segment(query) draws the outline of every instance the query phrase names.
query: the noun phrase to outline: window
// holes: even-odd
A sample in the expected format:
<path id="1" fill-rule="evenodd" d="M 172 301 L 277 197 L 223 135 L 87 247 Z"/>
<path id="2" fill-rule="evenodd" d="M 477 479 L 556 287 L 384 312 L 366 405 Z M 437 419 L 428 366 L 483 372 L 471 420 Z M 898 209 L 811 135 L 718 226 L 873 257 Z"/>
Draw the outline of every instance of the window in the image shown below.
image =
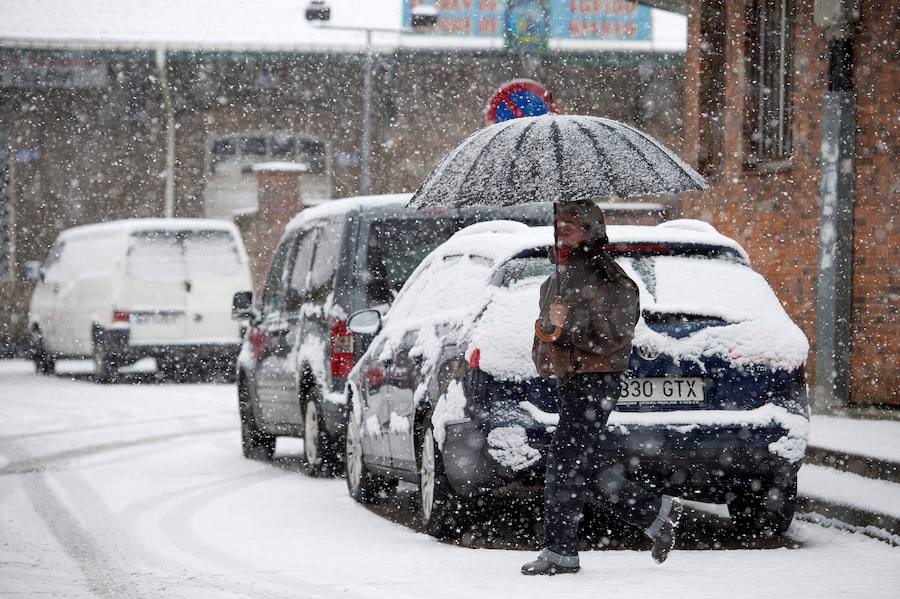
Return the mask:
<path id="1" fill-rule="evenodd" d="M 309 165 L 309 173 L 316 175 L 324 175 L 326 172 L 326 156 L 327 152 L 325 144 L 321 142 L 308 139 L 304 139 L 299 141 L 299 154 L 298 158 Z"/>
<path id="2" fill-rule="evenodd" d="M 386 219 L 370 224 L 367 261 L 368 293 L 371 304 L 391 304 L 393 298 L 425 256 L 441 243 L 450 237 L 454 231 L 451 220 L 407 219 Z"/>
<path id="3" fill-rule="evenodd" d="M 307 296 L 310 301 L 321 304 L 325 302 L 328 296 L 333 290 L 333 281 L 340 259 L 340 252 L 342 244 L 342 227 L 335 223 L 324 223 L 318 230 L 315 255 L 310 274 Z"/>
<path id="4" fill-rule="evenodd" d="M 294 237 L 283 240 L 283 242 L 278 247 L 270 265 L 263 291 L 263 310 L 264 314 L 280 311 L 283 306 L 287 288 L 287 283 L 285 275 L 285 267 L 288 256 L 293 246 Z"/>
<path id="5" fill-rule="evenodd" d="M 313 229 L 302 233 L 294 260 L 290 280 L 290 294 L 291 298 L 288 309 L 293 310 L 299 309 L 300 305 L 306 300 L 309 289 L 310 277 L 310 265 L 314 253 L 316 233 Z"/>
<path id="6" fill-rule="evenodd" d="M 265 138 L 259 137 L 250 137 L 241 139 L 241 153 L 246 156 L 266 156 L 266 142 Z"/>
<path id="7" fill-rule="evenodd" d="M 776 164 L 789 160 L 792 153 L 792 108 L 793 0 L 750 0 L 747 24 L 746 51 L 746 114 L 744 130 L 745 154 L 748 165 L 753 166 L 768 163 Z"/>

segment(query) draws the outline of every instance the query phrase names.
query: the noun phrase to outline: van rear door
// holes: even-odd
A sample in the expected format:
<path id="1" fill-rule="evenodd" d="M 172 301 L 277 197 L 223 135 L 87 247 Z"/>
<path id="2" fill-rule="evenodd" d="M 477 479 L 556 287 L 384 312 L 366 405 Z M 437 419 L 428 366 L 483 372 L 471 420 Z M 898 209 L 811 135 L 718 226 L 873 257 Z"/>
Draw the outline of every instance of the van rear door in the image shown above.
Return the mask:
<path id="1" fill-rule="evenodd" d="M 186 320 L 185 333 L 188 341 L 206 343 L 237 343 L 240 339 L 240 324 L 231 319 L 231 303 L 234 293 L 251 288 L 249 270 L 240 248 L 233 234 L 226 230 L 192 230 L 183 232 L 183 252 L 186 286 Z"/>
<path id="2" fill-rule="evenodd" d="M 123 288 L 124 303 L 130 313 L 131 344 L 138 345 L 169 344 L 182 341 L 187 333 L 186 301 L 189 284 L 179 231 L 171 230 L 145 230 L 133 232 L 130 237 L 125 269 L 126 282 Z"/>

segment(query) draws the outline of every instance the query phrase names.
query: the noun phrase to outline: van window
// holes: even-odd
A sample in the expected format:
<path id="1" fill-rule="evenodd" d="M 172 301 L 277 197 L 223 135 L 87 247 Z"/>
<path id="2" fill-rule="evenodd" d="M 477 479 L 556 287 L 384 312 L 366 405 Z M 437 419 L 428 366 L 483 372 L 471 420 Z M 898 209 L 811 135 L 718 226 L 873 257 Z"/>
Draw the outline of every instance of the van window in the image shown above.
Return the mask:
<path id="1" fill-rule="evenodd" d="M 318 230 L 314 260 L 311 269 L 307 297 L 311 302 L 324 303 L 329 295 L 333 290 L 333 282 L 341 257 L 340 252 L 342 244 L 342 226 L 335 223 L 324 223 Z"/>
<path id="2" fill-rule="evenodd" d="M 126 273 L 147 280 L 164 282 L 181 281 L 196 277 L 221 276 L 225 277 L 240 275 L 243 271 L 239 250 L 232 234 L 228 231 L 214 230 L 146 230 L 132 233 L 129 246 Z"/>
<path id="3" fill-rule="evenodd" d="M 451 236 L 456 229 L 452 220 L 422 219 L 389 219 L 370 223 L 367 266 L 369 300 L 371 304 L 391 303 L 408 278 L 426 255 Z"/>
<path id="4" fill-rule="evenodd" d="M 290 294 L 292 298 L 290 310 L 299 308 L 299 304 L 306 300 L 309 287 L 310 265 L 315 249 L 316 230 L 309 230 L 302 233 L 297 247 L 297 251 L 293 262 L 292 271 L 290 278 Z"/>
<path id="5" fill-rule="evenodd" d="M 150 281 L 169 282 L 182 281 L 186 279 L 186 271 L 182 254 L 182 246 L 175 231 L 158 230 L 154 231 L 143 231 L 132 233 L 128 251 L 125 271 L 127 275 Z"/>
<path id="6" fill-rule="evenodd" d="M 263 289 L 262 300 L 263 313 L 267 314 L 281 310 L 287 290 L 286 266 L 287 260 L 294 243 L 294 236 L 283 240 L 276 250 L 271 262 Z"/>
<path id="7" fill-rule="evenodd" d="M 189 274 L 193 276 L 238 276 L 244 271 L 238 247 L 232 234 L 227 231 L 208 231 L 186 231 L 183 240 L 183 253 Z"/>

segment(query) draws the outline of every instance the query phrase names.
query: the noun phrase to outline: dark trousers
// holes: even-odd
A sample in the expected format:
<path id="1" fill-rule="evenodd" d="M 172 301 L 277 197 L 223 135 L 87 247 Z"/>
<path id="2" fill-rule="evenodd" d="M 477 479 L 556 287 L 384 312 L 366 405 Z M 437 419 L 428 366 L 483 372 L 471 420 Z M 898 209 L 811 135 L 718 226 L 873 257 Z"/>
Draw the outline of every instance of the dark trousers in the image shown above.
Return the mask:
<path id="1" fill-rule="evenodd" d="M 624 466 L 603 456 L 600 446 L 608 418 L 618 399 L 621 381 L 619 373 L 574 375 L 559 385 L 559 423 L 551 441 L 547 461 L 544 503 L 544 547 L 560 555 L 577 555 L 579 526 L 585 501 L 590 497 L 603 509 L 611 515 L 646 531 L 653 523 L 660 511 L 662 498 L 624 477 Z"/>

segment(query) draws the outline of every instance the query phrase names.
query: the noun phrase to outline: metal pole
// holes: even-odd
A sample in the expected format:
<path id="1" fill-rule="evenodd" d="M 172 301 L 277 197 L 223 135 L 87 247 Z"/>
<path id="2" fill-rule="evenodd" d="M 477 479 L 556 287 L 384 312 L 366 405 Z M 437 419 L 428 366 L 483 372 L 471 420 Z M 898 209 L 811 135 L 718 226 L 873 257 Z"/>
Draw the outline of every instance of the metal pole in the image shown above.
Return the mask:
<path id="1" fill-rule="evenodd" d="M 815 406 L 819 411 L 827 412 L 848 405 L 850 397 L 853 241 L 853 216 L 856 138 L 856 104 L 852 76 L 852 37 L 845 39 L 830 39 L 829 44 L 829 87 L 823 100 L 820 197 L 820 253 L 817 298 Z"/>
<path id="2" fill-rule="evenodd" d="M 167 74 L 167 53 L 164 47 L 159 47 L 156 52 L 156 61 L 160 79 L 160 84 L 163 96 L 164 108 L 166 115 L 166 158 L 164 204 L 164 217 L 171 219 L 174 215 L 174 178 L 175 156 L 175 122 L 174 111 Z"/>
<path id="3" fill-rule="evenodd" d="M 374 59 L 372 43 L 372 29 L 366 29 L 366 54 L 364 78 L 362 147 L 360 184 L 359 189 L 361 195 L 369 195 L 371 188 L 371 153 L 372 137 L 371 123 L 373 78 L 372 74 Z"/>

